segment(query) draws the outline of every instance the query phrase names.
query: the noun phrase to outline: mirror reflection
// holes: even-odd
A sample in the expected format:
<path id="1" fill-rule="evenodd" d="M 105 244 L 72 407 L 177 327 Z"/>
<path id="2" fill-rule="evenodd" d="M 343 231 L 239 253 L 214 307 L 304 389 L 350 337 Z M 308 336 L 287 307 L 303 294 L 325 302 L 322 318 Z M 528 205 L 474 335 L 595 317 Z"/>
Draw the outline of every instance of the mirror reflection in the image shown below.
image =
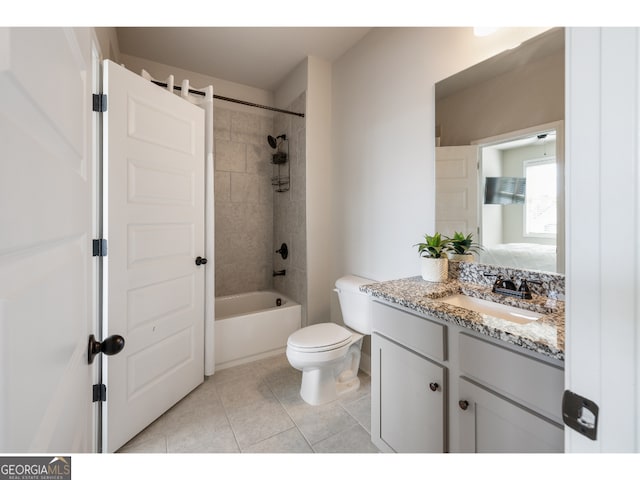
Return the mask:
<path id="1" fill-rule="evenodd" d="M 563 155 L 564 83 L 564 28 L 550 30 L 526 42 L 436 84 L 436 230 L 449 237 L 456 231 L 471 233 L 485 248 L 478 261 L 482 263 L 550 272 L 564 272 L 564 178 Z"/>

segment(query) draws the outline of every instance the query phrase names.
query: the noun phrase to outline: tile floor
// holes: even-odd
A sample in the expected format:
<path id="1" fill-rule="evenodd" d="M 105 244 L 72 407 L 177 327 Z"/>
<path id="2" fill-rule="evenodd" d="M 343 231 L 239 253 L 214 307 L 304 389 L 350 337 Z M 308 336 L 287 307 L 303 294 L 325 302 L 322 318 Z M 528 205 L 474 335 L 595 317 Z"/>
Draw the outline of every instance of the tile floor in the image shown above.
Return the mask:
<path id="1" fill-rule="evenodd" d="M 280 355 L 220 371 L 211 377 L 120 449 L 121 453 L 350 453 L 379 452 L 370 440 L 370 376 L 360 371 L 361 386 L 358 391 L 348 394 L 329 404 L 318 406 L 307 405 L 299 396 L 301 373 L 290 366 L 285 355 Z"/>

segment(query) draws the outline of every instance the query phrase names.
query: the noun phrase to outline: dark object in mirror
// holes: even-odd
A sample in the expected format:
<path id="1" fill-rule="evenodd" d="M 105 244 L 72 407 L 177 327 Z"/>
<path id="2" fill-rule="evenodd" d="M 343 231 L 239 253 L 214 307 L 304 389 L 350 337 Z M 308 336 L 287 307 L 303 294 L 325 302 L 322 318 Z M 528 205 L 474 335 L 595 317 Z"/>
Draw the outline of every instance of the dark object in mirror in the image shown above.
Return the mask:
<path id="1" fill-rule="evenodd" d="M 524 204 L 525 200 L 526 183 L 526 179 L 522 177 L 486 177 L 485 182 L 485 187 L 484 204 L 498 204 L 502 205 L 517 204 Z"/>

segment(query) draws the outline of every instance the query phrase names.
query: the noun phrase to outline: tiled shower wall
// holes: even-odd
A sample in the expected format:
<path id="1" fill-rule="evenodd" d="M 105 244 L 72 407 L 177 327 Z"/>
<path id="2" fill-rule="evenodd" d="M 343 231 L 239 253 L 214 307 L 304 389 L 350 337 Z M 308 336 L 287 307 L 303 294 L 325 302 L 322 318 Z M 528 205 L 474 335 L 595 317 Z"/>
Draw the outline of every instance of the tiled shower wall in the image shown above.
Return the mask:
<path id="1" fill-rule="evenodd" d="M 289 250 L 289 257 L 284 261 L 280 255 L 276 255 L 273 265 L 276 270 L 286 269 L 286 275 L 274 277 L 274 288 L 288 296 L 302 305 L 302 325 L 306 326 L 307 287 L 306 246 L 306 140 L 305 119 L 301 117 L 279 113 L 274 118 L 273 135 L 286 134 L 289 141 L 290 181 L 290 190 L 286 192 L 274 192 L 273 211 L 274 218 L 273 231 L 273 245 L 278 249 L 282 243 L 287 243 Z M 304 92 L 285 109 L 304 114 L 306 105 L 306 97 Z"/>
<path id="2" fill-rule="evenodd" d="M 239 112 L 216 107 L 214 111 L 215 157 L 215 295 L 219 296 L 273 288 L 273 279 L 272 275 L 274 255 L 273 240 L 273 194 L 271 183 L 271 150 L 266 137 L 273 134 L 273 118 L 264 114 Z"/>

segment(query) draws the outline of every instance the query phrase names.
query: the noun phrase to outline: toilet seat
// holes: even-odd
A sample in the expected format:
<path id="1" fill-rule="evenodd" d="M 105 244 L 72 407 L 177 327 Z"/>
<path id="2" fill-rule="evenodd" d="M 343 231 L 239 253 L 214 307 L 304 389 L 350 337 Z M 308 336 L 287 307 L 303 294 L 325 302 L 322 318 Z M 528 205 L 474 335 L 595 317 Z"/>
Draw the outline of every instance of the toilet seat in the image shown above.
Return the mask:
<path id="1" fill-rule="evenodd" d="M 352 332 L 343 327 L 333 323 L 327 322 L 313 325 L 303 328 L 297 331 L 290 336 L 287 343 L 288 348 L 301 353 L 311 353 L 335 350 L 350 344 L 352 337 Z"/>

